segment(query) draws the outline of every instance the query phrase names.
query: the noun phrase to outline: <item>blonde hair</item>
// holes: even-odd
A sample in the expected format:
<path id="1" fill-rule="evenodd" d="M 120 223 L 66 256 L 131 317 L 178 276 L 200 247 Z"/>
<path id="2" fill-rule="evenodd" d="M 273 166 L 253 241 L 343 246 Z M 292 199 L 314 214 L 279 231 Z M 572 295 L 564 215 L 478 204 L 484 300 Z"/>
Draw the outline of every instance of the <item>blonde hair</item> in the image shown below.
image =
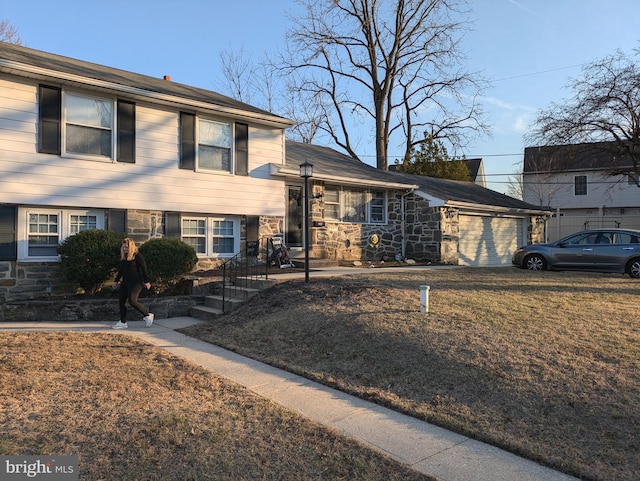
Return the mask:
<path id="1" fill-rule="evenodd" d="M 130 238 L 125 238 L 122 243 L 121 248 L 121 260 L 125 260 L 129 261 L 134 260 L 136 253 L 137 255 L 138 249 L 134 240 Z M 125 244 L 128 246 L 128 253 L 125 254 L 124 249 Z"/>

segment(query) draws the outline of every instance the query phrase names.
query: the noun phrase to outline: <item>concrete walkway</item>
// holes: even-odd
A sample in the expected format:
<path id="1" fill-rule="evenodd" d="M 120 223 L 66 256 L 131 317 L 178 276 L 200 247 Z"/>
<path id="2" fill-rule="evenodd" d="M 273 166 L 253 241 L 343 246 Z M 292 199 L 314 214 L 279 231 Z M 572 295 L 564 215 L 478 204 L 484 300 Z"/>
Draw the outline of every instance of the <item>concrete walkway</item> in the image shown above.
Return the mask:
<path id="1" fill-rule="evenodd" d="M 130 322 L 129 330 L 115 331 L 109 328 L 111 323 L 85 322 L 36 322 L 0 323 L 0 333 L 15 330 L 68 330 L 90 332 L 107 332 L 123 335 L 133 335 L 169 352 L 205 368 L 241 385 L 252 391 L 310 419 L 314 420 L 391 457 L 396 460 L 440 481 L 567 481 L 576 479 L 491 446 L 335 390 L 293 374 L 247 358 L 211 344 L 186 336 L 174 331 L 201 321 L 190 317 L 179 317 L 157 320 L 151 328 L 145 328 L 143 322 Z"/>

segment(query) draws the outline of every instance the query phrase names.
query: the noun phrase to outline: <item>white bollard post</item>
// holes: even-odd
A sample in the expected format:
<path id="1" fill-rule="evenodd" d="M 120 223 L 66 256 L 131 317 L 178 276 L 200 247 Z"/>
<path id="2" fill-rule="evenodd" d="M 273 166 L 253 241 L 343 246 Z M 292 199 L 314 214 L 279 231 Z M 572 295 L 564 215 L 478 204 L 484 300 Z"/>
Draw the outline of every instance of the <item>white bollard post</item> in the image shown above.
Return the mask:
<path id="1" fill-rule="evenodd" d="M 420 312 L 424 313 L 428 313 L 429 311 L 429 294 L 430 286 L 426 285 L 421 285 L 420 288 Z"/>

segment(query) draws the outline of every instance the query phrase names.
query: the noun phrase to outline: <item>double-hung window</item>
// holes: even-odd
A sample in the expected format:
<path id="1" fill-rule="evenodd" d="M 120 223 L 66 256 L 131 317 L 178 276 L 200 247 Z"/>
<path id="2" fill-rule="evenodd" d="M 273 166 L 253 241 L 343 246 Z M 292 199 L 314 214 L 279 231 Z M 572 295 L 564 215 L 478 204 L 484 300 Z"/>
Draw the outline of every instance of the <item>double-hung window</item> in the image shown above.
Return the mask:
<path id="1" fill-rule="evenodd" d="M 27 209 L 20 209 L 19 216 L 19 230 L 23 232 L 22 239 L 18 244 L 18 259 L 23 260 L 58 260 L 57 247 L 66 238 L 85 230 L 104 228 L 104 213 L 99 211 L 73 210 L 59 210 L 39 208 L 31 208 Z"/>
<path id="2" fill-rule="evenodd" d="M 135 103 L 126 101 L 69 91 L 56 87 L 40 85 L 38 92 L 39 115 L 38 134 L 38 152 L 42 153 L 85 158 L 95 160 L 105 160 L 131 163 L 135 163 L 135 135 L 136 131 L 135 118 Z"/>
<path id="3" fill-rule="evenodd" d="M 348 223 L 382 223 L 386 222 L 385 195 L 384 191 L 379 191 L 331 186 L 326 186 L 324 194 L 324 219 Z"/>
<path id="4" fill-rule="evenodd" d="M 249 125 L 238 122 L 234 123 L 204 118 L 192 113 L 180 112 L 180 168 L 204 172 L 222 172 L 245 176 L 249 175 Z"/>
<path id="5" fill-rule="evenodd" d="M 188 217 L 186 216 L 181 218 L 181 237 L 184 242 L 192 246 L 198 255 L 204 257 L 230 257 L 239 252 L 240 248 L 239 222 L 237 218 L 197 217 Z"/>
<path id="6" fill-rule="evenodd" d="M 232 172 L 232 125 L 228 123 L 199 119 L 198 138 L 198 148 L 197 157 L 198 169 L 214 171 Z"/>
<path id="7" fill-rule="evenodd" d="M 75 94 L 67 93 L 63 96 L 64 102 L 64 119 L 65 139 L 64 148 L 65 152 L 71 154 L 79 154 L 112 158 L 113 148 L 114 105 L 112 100 L 103 99 Z"/>

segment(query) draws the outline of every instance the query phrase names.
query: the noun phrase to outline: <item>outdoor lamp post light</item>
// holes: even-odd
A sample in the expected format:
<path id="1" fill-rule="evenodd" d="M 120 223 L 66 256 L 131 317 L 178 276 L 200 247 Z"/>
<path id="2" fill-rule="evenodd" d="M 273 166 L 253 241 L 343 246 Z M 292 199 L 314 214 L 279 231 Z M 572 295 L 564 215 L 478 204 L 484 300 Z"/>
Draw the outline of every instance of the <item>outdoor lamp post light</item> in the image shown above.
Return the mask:
<path id="1" fill-rule="evenodd" d="M 309 247 L 310 243 L 309 210 L 309 179 L 313 174 L 313 165 L 307 161 L 299 165 L 300 169 L 300 175 L 304 180 L 304 227 L 305 263 L 305 282 L 309 282 Z"/>

